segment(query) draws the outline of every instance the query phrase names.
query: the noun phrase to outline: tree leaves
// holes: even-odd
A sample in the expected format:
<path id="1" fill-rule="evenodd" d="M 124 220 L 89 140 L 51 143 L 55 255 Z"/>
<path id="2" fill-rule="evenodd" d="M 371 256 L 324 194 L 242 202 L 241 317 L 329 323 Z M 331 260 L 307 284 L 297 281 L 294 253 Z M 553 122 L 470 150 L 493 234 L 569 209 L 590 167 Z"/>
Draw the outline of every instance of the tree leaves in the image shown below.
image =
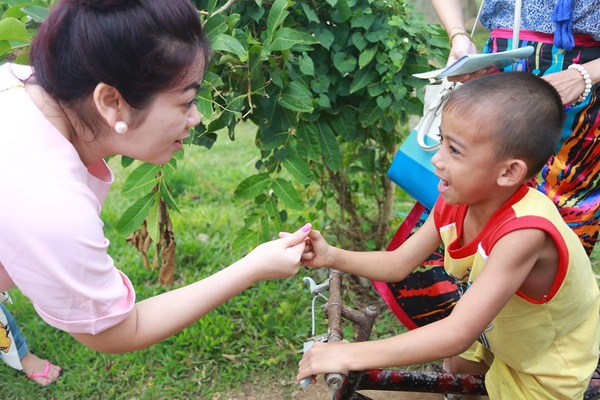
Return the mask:
<path id="1" fill-rule="evenodd" d="M 355 202 L 363 195 L 380 200 L 394 197 L 380 193 L 394 144 L 403 133 L 408 115 L 421 113 L 422 106 L 419 91 L 421 84 L 410 75 L 427 68 L 429 59 L 447 51 L 447 43 L 436 40 L 440 31 L 429 27 L 405 1 L 391 2 L 383 0 L 328 0 L 320 2 L 275 0 L 271 1 L 236 2 L 228 18 L 209 15 L 207 25 L 213 39 L 226 34 L 228 46 L 218 44 L 212 72 L 222 78 L 222 84 L 214 86 L 213 101 L 217 102 L 211 121 L 206 121 L 207 132 L 214 133 L 223 128 L 231 130 L 240 119 L 250 119 L 258 128 L 255 143 L 260 151 L 254 174 L 244 179 L 235 190 L 236 199 L 254 200 L 252 214 L 240 236 L 239 244 L 268 237 L 268 230 L 279 226 L 287 217 L 287 210 L 304 211 L 304 203 L 322 206 L 331 201 L 343 208 L 341 213 L 350 219 L 355 218 L 354 225 L 368 228 L 372 220 Z M 233 40 L 245 48 L 245 54 L 235 47 Z M 232 24 L 234 14 L 239 20 Z M 261 234 L 251 234 L 257 228 Z"/>

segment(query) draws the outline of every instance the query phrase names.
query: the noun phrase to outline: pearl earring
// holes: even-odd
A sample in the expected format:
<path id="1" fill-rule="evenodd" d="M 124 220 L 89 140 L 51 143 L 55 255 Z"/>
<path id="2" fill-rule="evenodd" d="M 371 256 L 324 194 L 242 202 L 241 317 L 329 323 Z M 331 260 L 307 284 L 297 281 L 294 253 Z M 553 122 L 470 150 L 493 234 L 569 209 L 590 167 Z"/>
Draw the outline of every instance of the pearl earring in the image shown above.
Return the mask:
<path id="1" fill-rule="evenodd" d="M 122 121 L 117 121 L 115 124 L 114 128 L 117 133 L 119 134 L 123 134 L 127 132 L 128 128 L 126 122 Z"/>

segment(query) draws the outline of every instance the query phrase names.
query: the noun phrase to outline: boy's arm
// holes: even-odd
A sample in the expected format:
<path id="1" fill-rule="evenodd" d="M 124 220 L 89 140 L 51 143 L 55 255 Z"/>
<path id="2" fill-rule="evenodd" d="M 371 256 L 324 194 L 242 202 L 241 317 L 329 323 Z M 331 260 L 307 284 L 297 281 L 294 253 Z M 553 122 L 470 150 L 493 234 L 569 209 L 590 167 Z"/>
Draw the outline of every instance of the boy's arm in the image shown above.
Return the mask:
<path id="1" fill-rule="evenodd" d="M 545 233 L 535 229 L 526 229 L 509 233 L 498 241 L 494 247 L 483 270 L 455 307 L 450 316 L 439 321 L 388 339 L 356 343 L 316 343 L 310 351 L 305 354 L 299 365 L 298 380 L 308 376 L 323 373 L 358 371 L 373 368 L 385 368 L 418 364 L 437 360 L 462 353 L 473 343 L 521 286 L 537 261 L 546 239 Z"/>
<path id="2" fill-rule="evenodd" d="M 393 251 L 351 251 L 338 248 L 328 245 L 318 231 L 313 230 L 309 235 L 310 241 L 307 253 L 303 256 L 302 265 L 309 267 L 330 267 L 351 274 L 374 280 L 388 282 L 400 281 L 424 261 L 427 257 L 431 255 L 440 244 L 441 240 L 434 224 L 432 212 L 425 223 L 408 239 L 398 248 Z"/>

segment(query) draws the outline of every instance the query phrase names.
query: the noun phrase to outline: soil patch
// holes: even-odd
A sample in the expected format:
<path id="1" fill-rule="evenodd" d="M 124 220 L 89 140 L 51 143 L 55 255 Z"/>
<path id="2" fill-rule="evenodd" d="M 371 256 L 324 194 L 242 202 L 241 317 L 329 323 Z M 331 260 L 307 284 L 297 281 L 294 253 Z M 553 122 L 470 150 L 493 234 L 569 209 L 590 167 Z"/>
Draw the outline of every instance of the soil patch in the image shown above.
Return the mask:
<path id="1" fill-rule="evenodd" d="M 216 395 L 210 400 L 331 400 L 332 394 L 330 390 L 323 382 L 311 385 L 305 389 L 291 387 L 287 384 L 285 387 L 273 385 L 261 388 L 248 386 L 239 392 L 222 395 Z M 443 400 L 444 396 L 440 394 L 397 392 L 371 391 L 360 391 L 360 393 L 374 400 Z"/>

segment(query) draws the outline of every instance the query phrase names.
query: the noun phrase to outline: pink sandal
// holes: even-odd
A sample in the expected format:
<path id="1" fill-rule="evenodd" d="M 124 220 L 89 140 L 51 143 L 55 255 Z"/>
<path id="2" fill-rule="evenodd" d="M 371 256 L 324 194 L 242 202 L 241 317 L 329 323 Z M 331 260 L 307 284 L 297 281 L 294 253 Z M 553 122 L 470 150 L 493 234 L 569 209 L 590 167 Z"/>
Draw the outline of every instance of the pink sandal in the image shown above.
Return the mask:
<path id="1" fill-rule="evenodd" d="M 60 371 L 56 378 L 51 378 L 49 374 L 52 365 L 48 360 L 44 360 L 45 362 L 45 367 L 44 372 L 40 373 L 34 373 L 25 375 L 30 379 L 41 378 L 46 379 L 46 383 L 40 383 L 36 381 L 33 382 L 39 383 L 42 386 L 46 386 L 51 383 L 55 381 L 60 375 Z"/>

